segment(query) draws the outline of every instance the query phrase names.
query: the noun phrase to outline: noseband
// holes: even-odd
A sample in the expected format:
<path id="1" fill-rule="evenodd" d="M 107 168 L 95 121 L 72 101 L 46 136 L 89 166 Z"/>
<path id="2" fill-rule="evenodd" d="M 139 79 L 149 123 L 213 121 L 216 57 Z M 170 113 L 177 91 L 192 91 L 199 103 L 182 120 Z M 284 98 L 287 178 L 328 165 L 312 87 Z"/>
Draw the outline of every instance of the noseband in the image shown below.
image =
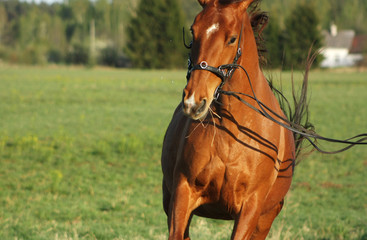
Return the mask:
<path id="1" fill-rule="evenodd" d="M 222 88 L 225 83 L 231 78 L 234 72 L 234 70 L 238 68 L 239 66 L 237 63 L 242 54 L 242 51 L 240 45 L 242 36 L 243 28 L 243 24 L 242 22 L 240 34 L 239 36 L 237 49 L 235 57 L 232 63 L 230 64 L 225 64 L 221 65 L 218 67 L 209 66 L 207 62 L 206 61 L 202 61 L 198 64 L 193 65 L 190 54 L 188 60 L 188 69 L 186 77 L 187 81 L 189 81 L 191 74 L 194 70 L 203 70 L 208 71 L 214 74 L 221 79 L 221 83 L 217 88 L 214 94 L 214 100 L 218 99 Z M 184 44 L 187 48 L 191 48 L 192 44 L 192 43 L 188 46 L 185 42 L 185 38 L 184 40 Z"/>

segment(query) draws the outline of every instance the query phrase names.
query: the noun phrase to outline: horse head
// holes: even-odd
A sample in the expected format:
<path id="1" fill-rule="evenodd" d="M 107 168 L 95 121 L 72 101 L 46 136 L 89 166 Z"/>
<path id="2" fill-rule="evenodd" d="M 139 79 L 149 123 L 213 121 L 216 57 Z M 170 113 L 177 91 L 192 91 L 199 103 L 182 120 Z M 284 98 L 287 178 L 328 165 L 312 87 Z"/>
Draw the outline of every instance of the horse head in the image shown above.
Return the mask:
<path id="1" fill-rule="evenodd" d="M 250 26 L 243 26 L 243 18 L 249 5 L 254 1 L 252 0 L 235 1 L 213 0 L 198 0 L 203 9 L 196 17 L 191 29 L 193 39 L 191 47 L 191 52 L 189 62 L 189 68 L 187 78 L 188 81 L 183 93 L 183 113 L 192 119 L 196 120 L 205 118 L 214 99 L 215 92 L 224 80 L 228 70 L 221 68 L 228 64 L 232 64 L 237 61 L 241 54 L 241 36 L 243 31 L 243 27 L 252 27 Z"/>

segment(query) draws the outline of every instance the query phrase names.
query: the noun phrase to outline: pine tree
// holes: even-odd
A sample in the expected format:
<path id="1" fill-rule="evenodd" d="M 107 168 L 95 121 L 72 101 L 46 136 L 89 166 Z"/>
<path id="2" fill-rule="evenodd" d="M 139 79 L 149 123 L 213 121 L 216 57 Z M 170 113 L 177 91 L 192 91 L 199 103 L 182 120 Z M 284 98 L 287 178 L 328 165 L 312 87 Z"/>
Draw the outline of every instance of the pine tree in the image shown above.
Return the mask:
<path id="1" fill-rule="evenodd" d="M 130 24 L 127 28 L 127 34 L 126 53 L 132 62 L 134 67 L 143 68 L 170 68 L 184 66 L 185 61 L 184 59 L 183 48 L 181 40 L 181 28 L 183 25 L 182 15 L 178 4 L 176 0 L 157 0 L 153 1 L 147 0 L 141 0 L 136 13 L 136 16 L 132 18 Z"/>
<path id="2" fill-rule="evenodd" d="M 285 39 L 283 39 L 285 48 L 285 67 L 292 68 L 303 69 L 305 61 L 307 57 L 308 52 L 311 47 L 315 50 L 321 49 L 322 44 L 322 39 L 320 31 L 318 27 L 319 23 L 318 18 L 316 14 L 315 7 L 311 4 L 303 3 L 298 4 L 292 12 L 291 10 L 291 15 L 286 19 L 285 24 L 286 26 Z M 320 60 L 318 57 L 314 63 L 314 66 L 317 66 Z"/>

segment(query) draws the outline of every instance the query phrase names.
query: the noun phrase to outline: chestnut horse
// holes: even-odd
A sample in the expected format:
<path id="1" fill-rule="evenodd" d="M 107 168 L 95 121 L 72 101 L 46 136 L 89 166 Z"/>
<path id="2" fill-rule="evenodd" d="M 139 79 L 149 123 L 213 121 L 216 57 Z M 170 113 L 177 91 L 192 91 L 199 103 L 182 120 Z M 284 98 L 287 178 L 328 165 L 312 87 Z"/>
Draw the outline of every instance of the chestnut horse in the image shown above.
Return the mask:
<path id="1" fill-rule="evenodd" d="M 184 89 L 182 102 L 176 109 L 164 139 L 162 154 L 163 188 L 163 201 L 164 209 L 168 217 L 169 239 L 189 239 L 189 226 L 193 214 L 204 217 L 218 219 L 235 220 L 231 239 L 265 239 L 275 218 L 282 209 L 284 198 L 291 185 L 294 163 L 296 157 L 295 140 L 292 132 L 263 116 L 231 95 L 217 94 L 223 91 L 233 91 L 257 97 L 261 102 L 279 116 L 285 117 L 278 102 L 260 68 L 258 50 L 252 26 L 253 16 L 247 11 L 254 0 L 231 1 L 213 0 L 198 0 L 203 9 L 196 17 L 192 27 L 193 38 L 187 83 Z M 255 106 L 260 102 L 248 97 L 247 102 Z"/>

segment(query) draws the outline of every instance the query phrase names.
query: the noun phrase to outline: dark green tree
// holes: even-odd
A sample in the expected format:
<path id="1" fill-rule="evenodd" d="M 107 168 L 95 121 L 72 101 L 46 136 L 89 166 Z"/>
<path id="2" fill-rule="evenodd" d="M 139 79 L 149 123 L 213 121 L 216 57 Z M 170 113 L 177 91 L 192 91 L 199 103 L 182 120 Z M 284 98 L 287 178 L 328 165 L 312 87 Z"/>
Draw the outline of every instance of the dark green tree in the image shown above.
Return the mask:
<path id="1" fill-rule="evenodd" d="M 263 33 L 263 36 L 265 40 L 267 53 L 266 56 L 267 61 L 267 65 L 266 67 L 272 68 L 276 68 L 281 67 L 282 64 L 284 48 L 282 44 L 281 38 L 281 34 L 282 32 L 280 27 L 278 18 L 274 15 L 270 15 L 269 20 L 269 22 Z"/>
<path id="2" fill-rule="evenodd" d="M 182 37 L 182 27 L 184 23 L 180 7 L 176 0 L 157 0 L 153 1 L 147 0 L 141 0 L 136 12 L 136 16 L 132 17 L 130 24 L 127 28 L 127 38 L 125 51 L 132 62 L 133 66 L 139 68 L 173 68 L 185 66 L 185 50 L 182 44 L 181 35 Z"/>
<path id="3" fill-rule="evenodd" d="M 284 45 L 285 53 L 285 67 L 290 68 L 303 69 L 309 51 L 311 47 L 315 50 L 321 49 L 322 45 L 322 38 L 319 27 L 319 20 L 316 14 L 315 6 L 311 4 L 303 2 L 297 5 L 293 11 L 291 11 L 291 15 L 286 18 L 285 25 L 286 28 L 283 41 Z M 313 66 L 317 66 L 321 59 L 317 58 Z"/>

